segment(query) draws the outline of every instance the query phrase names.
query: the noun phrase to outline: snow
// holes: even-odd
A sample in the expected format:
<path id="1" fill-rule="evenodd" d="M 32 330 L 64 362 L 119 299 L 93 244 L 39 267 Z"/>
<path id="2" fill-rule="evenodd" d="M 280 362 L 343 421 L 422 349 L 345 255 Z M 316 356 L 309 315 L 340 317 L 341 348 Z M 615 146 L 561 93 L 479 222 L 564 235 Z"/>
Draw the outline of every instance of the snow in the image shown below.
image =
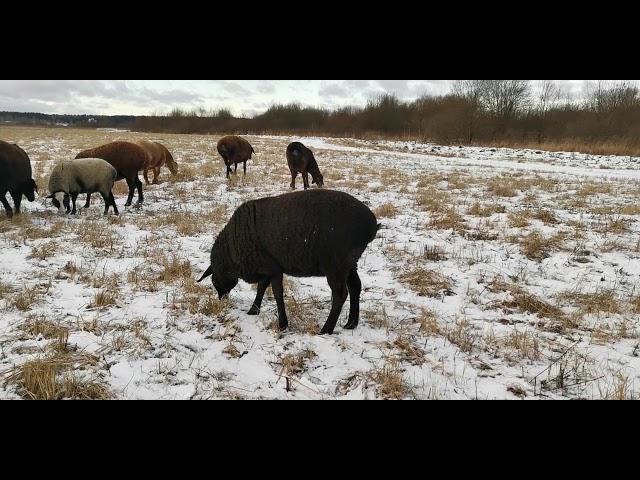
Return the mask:
<path id="1" fill-rule="evenodd" d="M 428 144 L 305 137 L 248 136 L 257 153 L 248 166 L 248 175 L 225 179 L 223 164 L 215 152 L 216 136 L 165 135 L 152 137 L 168 145 L 180 167 L 191 167 L 191 174 L 175 179 L 163 168 L 160 185 L 146 186 L 143 207 L 124 209 L 124 193 L 114 192 L 122 216 L 103 218 L 101 200 L 76 217 L 61 217 L 40 197 L 33 203 L 23 202 L 25 214 L 18 220 L 0 219 L 0 374 L 42 355 L 50 341 L 24 333 L 26 319 L 37 314 L 69 328 L 69 347 L 100 359 L 93 371 L 116 398 L 137 399 L 239 398 L 307 399 L 354 399 L 386 397 L 373 375 L 388 368 L 398 373 L 409 387 L 402 398 L 440 399 L 593 398 L 612 397 L 624 378 L 625 397 L 638 397 L 640 316 L 628 305 L 639 294 L 638 212 L 619 213 L 638 204 L 639 158 L 528 150 L 448 147 Z M 211 314 L 190 311 L 186 302 L 199 296 L 199 310 L 209 294 L 218 305 L 210 282 L 194 294 L 187 291 L 186 278 L 197 279 L 208 265 L 210 248 L 217 233 L 241 201 L 286 192 L 290 181 L 284 152 L 289 141 L 298 140 L 313 149 L 325 177 L 325 187 L 350 192 L 374 209 L 388 202 L 398 207 L 397 216 L 378 218 L 384 226 L 358 262 L 363 286 L 360 325 L 353 331 L 342 329 L 349 311 L 346 303 L 333 336 L 319 336 L 302 328 L 302 321 L 290 312 L 290 330 L 280 334 L 271 327 L 278 315 L 269 289 L 259 316 L 246 315 L 256 291 L 242 282 L 233 290 L 227 311 Z M 20 143 L 44 179 L 55 161 L 73 157 L 77 150 L 110 140 L 146 137 L 133 132 L 1 128 L 0 135 Z M 535 313 L 504 307 L 514 292 L 491 290 L 492 279 L 508 280 L 572 316 L 579 307 L 558 298 L 559 293 L 613 291 L 620 306 L 617 312 L 582 313 L 577 326 L 558 326 L 555 321 Z M 301 310 L 321 328 L 330 309 L 330 291 L 324 278 L 286 279 L 285 297 L 302 305 Z M 416 196 L 425 191 L 445 192 L 465 223 L 464 232 L 429 225 L 435 214 L 416 205 Z M 451 281 L 451 289 L 432 298 L 421 296 L 399 277 L 414 266 L 437 272 Z M 546 238 L 563 231 L 567 239 L 543 259 L 527 259 L 517 241 L 536 230 Z M 485 188 L 496 177 L 503 183 L 534 177 L 552 181 L 549 188 L 518 189 L 515 197 L 492 197 Z M 557 225 L 530 218 L 529 227 L 511 227 L 507 216 L 533 207 L 553 212 Z M 190 261 L 191 271 L 176 281 L 160 281 L 162 255 Z M 612 215 L 596 214 L 570 203 L 585 184 L 603 191 L 587 198 L 591 207 L 614 207 Z M 97 292 L 116 282 L 116 303 L 101 309 L 91 305 Z M 283 356 L 313 351 L 300 371 L 290 372 L 283 367 Z M 467 213 L 475 202 L 501 205 L 506 209 L 483 218 Z M 33 304 L 25 312 L 12 305 L 12 297 L 28 288 L 34 288 Z M 171 212 L 191 220 L 206 218 L 207 225 L 175 225 L 161 220 Z M 419 330 L 423 308 L 433 312 L 438 331 Z M 0 398 L 18 398 L 20 393 L 15 384 L 0 382 Z M 416 361 L 393 342 L 406 339 L 424 359 Z M 425 247 L 439 246 L 446 259 L 431 261 L 422 254 Z M 619 232 L 603 228 L 613 220 L 624 220 L 629 227 Z M 154 288 L 135 285 L 130 272 L 155 283 Z M 52 251 L 42 260 L 33 252 L 52 242 Z M 528 335 L 519 347 L 508 341 L 514 333 Z M 205 214 L 220 205 L 227 208 L 218 219 Z M 456 177 L 469 178 L 468 186 L 456 187 Z M 495 234 L 475 239 L 469 234 L 480 232 Z M 535 340 L 538 355 L 527 353 Z M 88 235 L 92 228 L 100 232 L 96 240 Z M 239 351 L 235 356 L 227 352 L 230 344 Z M 75 264 L 79 272 L 69 273 L 68 264 Z"/>

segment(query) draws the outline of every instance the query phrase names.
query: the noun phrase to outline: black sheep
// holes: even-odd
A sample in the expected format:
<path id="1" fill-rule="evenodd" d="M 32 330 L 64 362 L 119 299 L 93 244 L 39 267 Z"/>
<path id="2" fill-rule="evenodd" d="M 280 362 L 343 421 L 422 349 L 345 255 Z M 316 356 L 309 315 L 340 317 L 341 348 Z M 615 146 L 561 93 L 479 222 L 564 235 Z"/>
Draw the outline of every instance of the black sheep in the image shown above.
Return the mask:
<path id="1" fill-rule="evenodd" d="M 307 192 L 297 192 L 246 202 L 237 209 L 214 243 L 211 253 L 211 264 L 198 282 L 210 275 L 221 300 L 237 285 L 239 279 L 258 285 L 256 298 L 248 314 L 258 315 L 266 288 L 271 284 L 278 308 L 279 329 L 286 329 L 288 325 L 283 296 L 283 274 L 299 277 L 325 276 L 332 291 L 332 309 L 320 334 L 332 334 L 346 298 L 350 294 L 350 310 L 348 322 L 344 328 L 353 329 L 359 322 L 359 300 L 361 285 L 357 270 L 357 262 L 369 243 L 374 239 L 379 227 L 375 216 L 367 206 L 346 193 L 328 190 L 315 190 Z"/>
<path id="2" fill-rule="evenodd" d="M 6 198 L 6 193 L 9 192 L 14 202 L 15 210 L 16 215 L 20 213 L 20 207 L 23 195 L 32 203 L 35 199 L 35 194 L 37 191 L 37 186 L 32 177 L 32 169 L 30 160 L 26 152 L 17 145 L 0 141 L 0 202 L 4 207 L 8 217 L 12 217 L 14 213 Z"/>
<path id="3" fill-rule="evenodd" d="M 286 156 L 292 179 L 290 187 L 295 190 L 295 180 L 298 173 L 302 173 L 304 188 L 305 190 L 309 188 L 308 175 L 310 173 L 314 183 L 321 187 L 323 186 L 323 176 L 320 171 L 313 153 L 311 150 L 299 142 L 293 142 L 286 148 Z"/>

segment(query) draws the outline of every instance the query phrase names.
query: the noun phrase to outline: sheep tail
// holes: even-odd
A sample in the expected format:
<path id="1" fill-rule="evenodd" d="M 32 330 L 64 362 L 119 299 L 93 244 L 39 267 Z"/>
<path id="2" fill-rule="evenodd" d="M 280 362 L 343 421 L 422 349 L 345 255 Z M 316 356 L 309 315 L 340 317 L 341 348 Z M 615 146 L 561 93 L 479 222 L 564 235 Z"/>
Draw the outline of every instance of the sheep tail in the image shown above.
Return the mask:
<path id="1" fill-rule="evenodd" d="M 251 147 L 251 150 L 253 154 L 256 154 L 255 149 L 254 151 L 253 147 Z"/>
<path id="2" fill-rule="evenodd" d="M 213 274 L 213 270 L 211 265 L 210 265 L 199 280 L 196 282 L 199 283 L 206 278 L 212 275 Z"/>

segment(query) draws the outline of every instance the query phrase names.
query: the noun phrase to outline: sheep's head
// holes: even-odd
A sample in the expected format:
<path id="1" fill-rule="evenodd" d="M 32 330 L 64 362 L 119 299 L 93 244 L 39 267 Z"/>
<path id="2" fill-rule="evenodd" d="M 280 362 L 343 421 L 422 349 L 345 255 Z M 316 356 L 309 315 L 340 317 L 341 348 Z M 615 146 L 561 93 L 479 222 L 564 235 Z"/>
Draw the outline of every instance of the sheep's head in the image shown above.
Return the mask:
<path id="1" fill-rule="evenodd" d="M 60 214 L 65 212 L 68 213 L 71 211 L 69 199 L 69 195 L 64 192 L 56 192 L 46 198 L 52 199 L 53 206 L 57 208 Z"/>
<path id="2" fill-rule="evenodd" d="M 323 175 L 318 171 L 318 172 L 314 174 L 312 172 L 312 183 L 314 183 L 318 185 L 318 187 L 323 187 L 324 183 L 323 179 Z"/>
<path id="3" fill-rule="evenodd" d="M 237 276 L 232 275 L 226 272 L 221 271 L 214 268 L 212 275 L 212 281 L 215 288 L 218 294 L 220 301 L 229 294 L 237 284 L 239 280 Z"/>
<path id="4" fill-rule="evenodd" d="M 24 183 L 22 188 L 22 192 L 28 200 L 28 201 L 33 202 L 35 199 L 35 194 L 38 191 L 36 182 L 32 179 L 30 179 Z"/>

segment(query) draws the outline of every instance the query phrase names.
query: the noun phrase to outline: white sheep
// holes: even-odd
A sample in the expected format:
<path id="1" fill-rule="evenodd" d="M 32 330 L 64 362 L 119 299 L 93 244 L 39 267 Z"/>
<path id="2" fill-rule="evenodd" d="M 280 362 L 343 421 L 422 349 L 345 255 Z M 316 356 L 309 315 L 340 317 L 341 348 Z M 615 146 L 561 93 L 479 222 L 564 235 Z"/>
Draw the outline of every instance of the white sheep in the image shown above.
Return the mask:
<path id="1" fill-rule="evenodd" d="M 96 192 L 101 194 L 105 203 L 105 215 L 108 214 L 109 206 L 113 206 L 114 213 L 118 216 L 118 211 L 112 191 L 112 188 L 117 176 L 117 171 L 111 164 L 104 160 L 95 158 L 65 160 L 56 165 L 51 173 L 49 181 L 49 197 L 56 208 L 62 213 L 64 207 L 68 213 L 76 214 L 76 199 L 80 193 L 92 193 Z M 71 197 L 73 208 L 71 211 L 69 204 L 69 197 Z"/>

